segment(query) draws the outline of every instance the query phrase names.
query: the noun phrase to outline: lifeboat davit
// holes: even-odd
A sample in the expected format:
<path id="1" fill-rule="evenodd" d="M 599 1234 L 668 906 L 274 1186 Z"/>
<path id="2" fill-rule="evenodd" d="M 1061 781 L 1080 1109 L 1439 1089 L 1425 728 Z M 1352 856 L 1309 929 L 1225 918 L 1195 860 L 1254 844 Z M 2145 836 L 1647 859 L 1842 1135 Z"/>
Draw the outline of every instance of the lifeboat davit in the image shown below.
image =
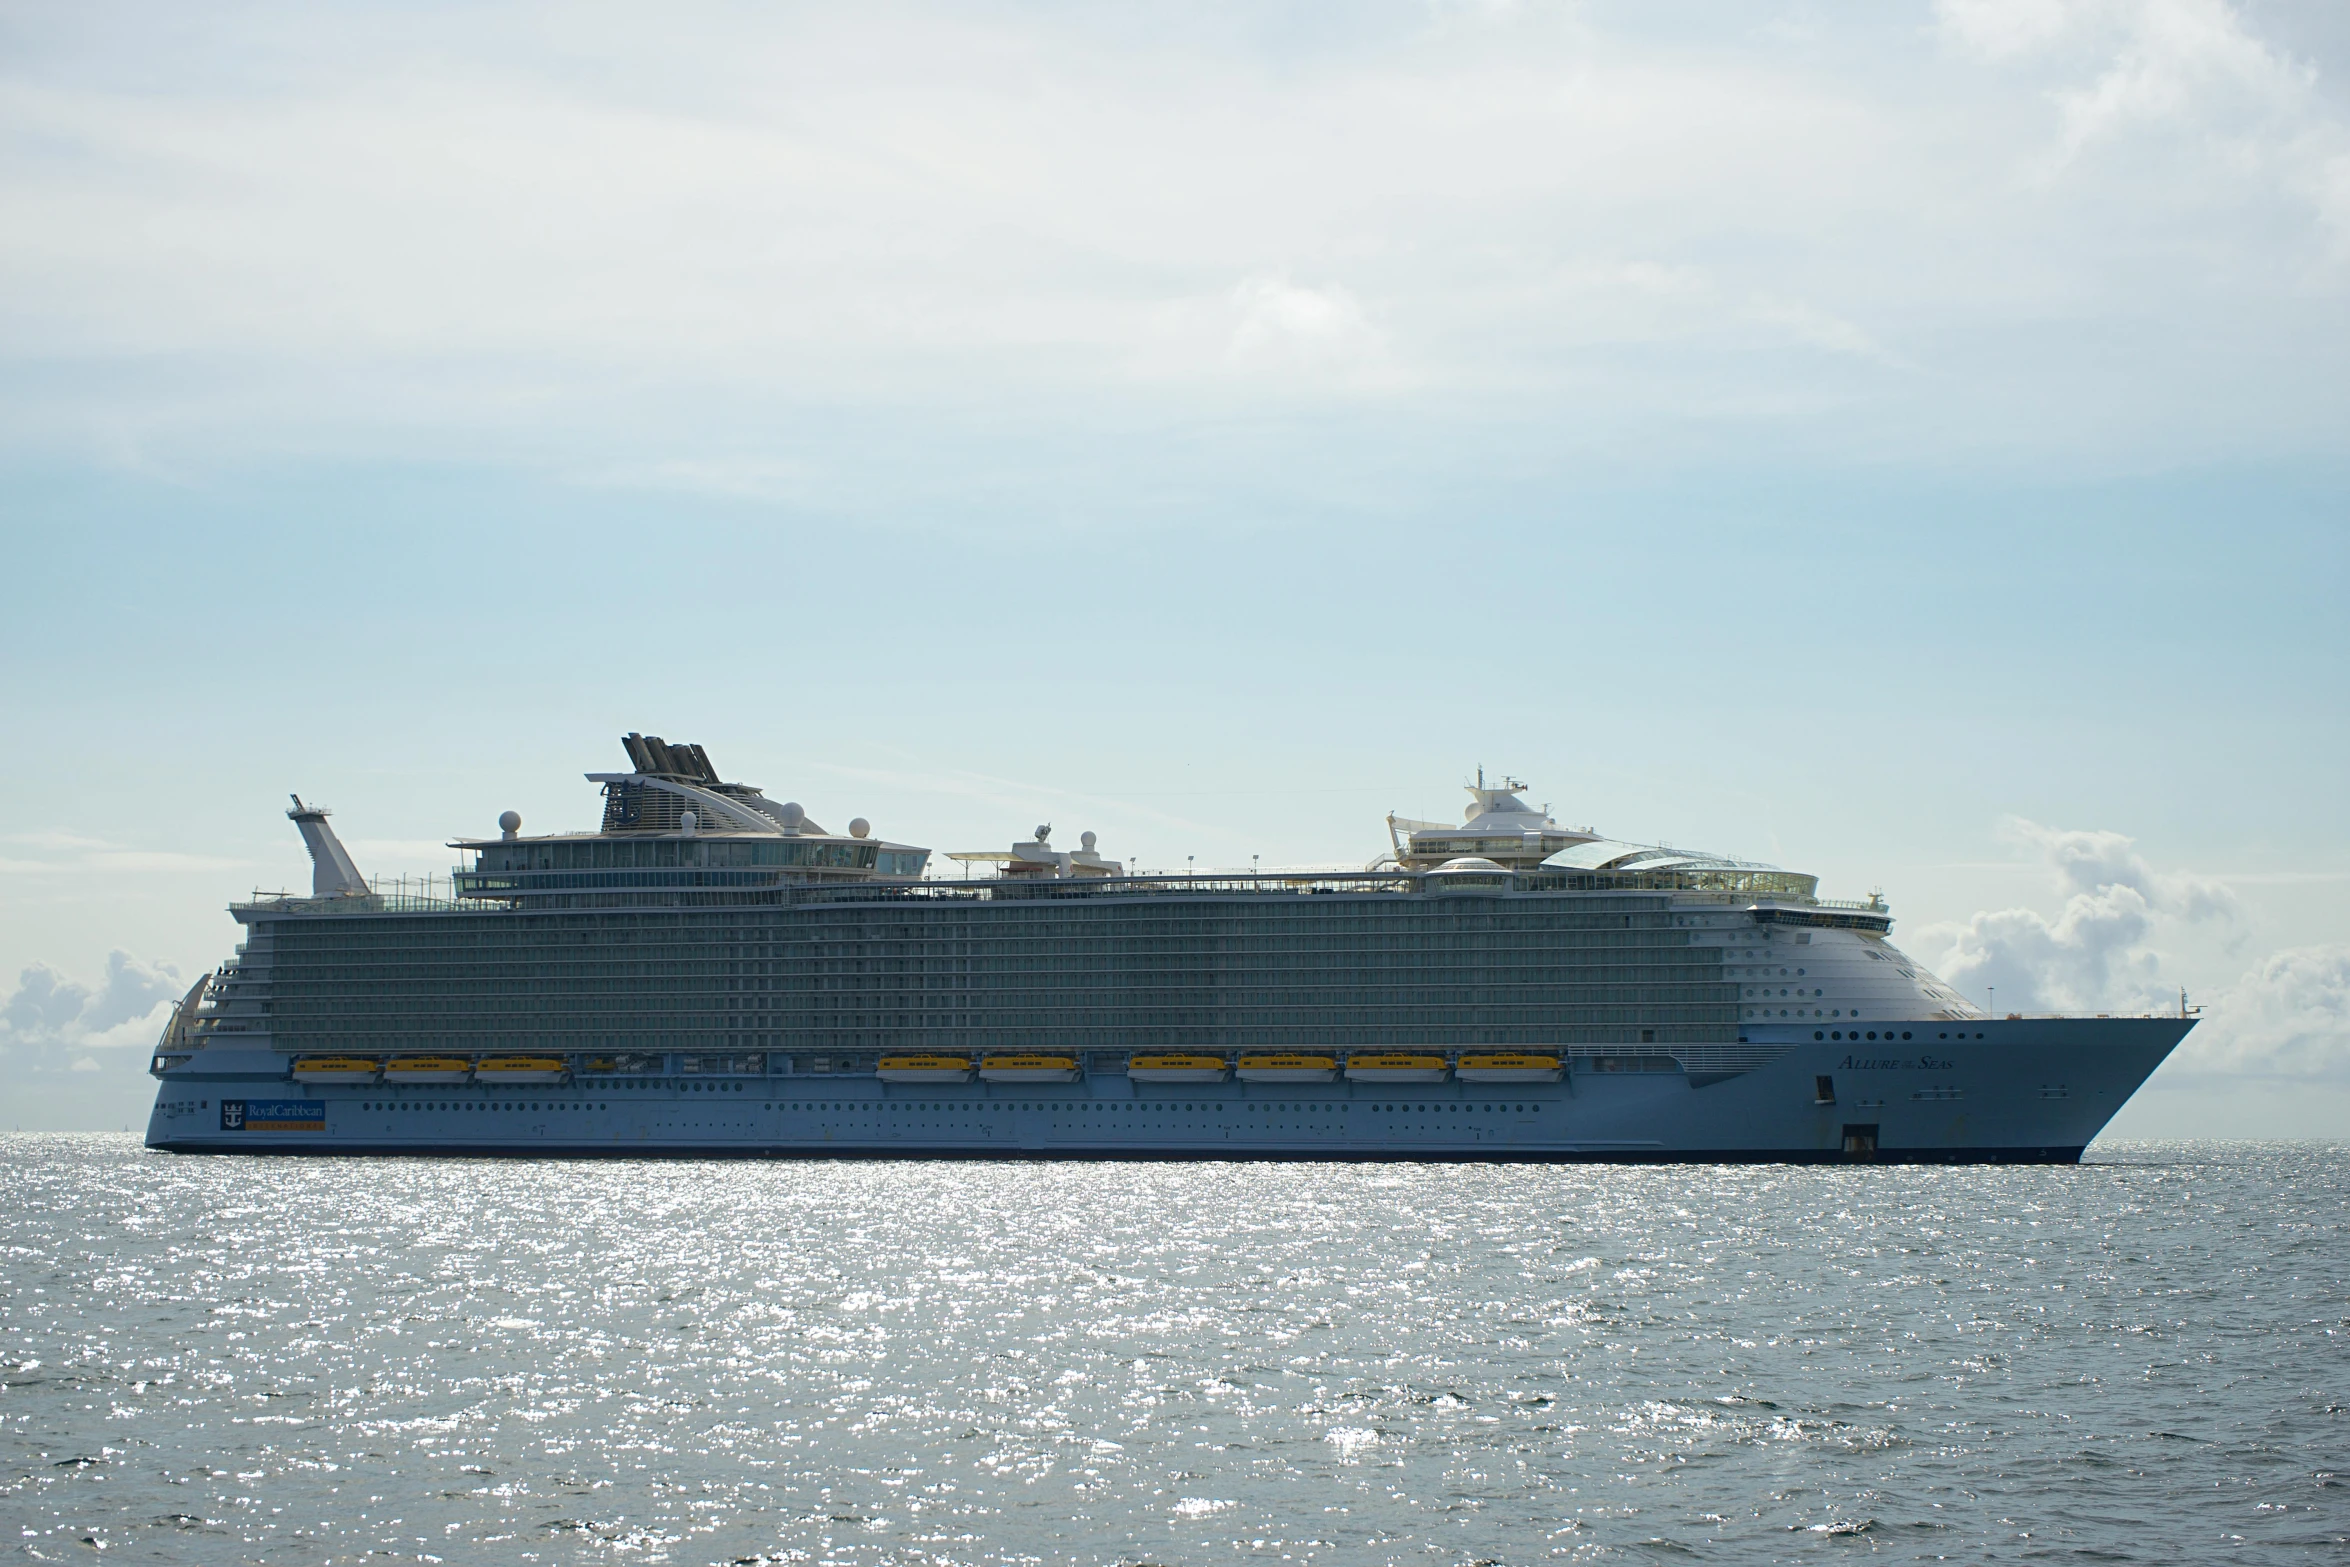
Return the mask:
<path id="1" fill-rule="evenodd" d="M 1441 1082 L 1447 1074 L 1447 1062 L 1442 1054 L 1428 1054 L 1383 1052 L 1349 1054 L 1345 1073 L 1351 1081 L 1388 1084 Z"/>
<path id="2" fill-rule="evenodd" d="M 1331 1082 L 1337 1074 L 1339 1063 L 1335 1057 L 1290 1053 L 1242 1054 L 1237 1063 L 1237 1075 L 1242 1081 L 1263 1082 Z"/>
<path id="3" fill-rule="evenodd" d="M 1555 1055 L 1504 1053 L 1472 1054 L 1464 1053 L 1457 1059 L 1456 1076 L 1463 1082 L 1503 1083 L 1556 1082 L 1562 1078 L 1561 1060 Z"/>
<path id="4" fill-rule="evenodd" d="M 1070 1082 L 1077 1077 L 1079 1064 L 1076 1058 L 1056 1055 L 1016 1053 L 984 1056 L 979 1069 L 980 1078 L 989 1082 Z"/>
<path id="5" fill-rule="evenodd" d="M 564 1062 L 558 1057 L 525 1056 L 485 1057 L 476 1066 L 474 1075 L 478 1082 L 518 1084 L 551 1083 L 562 1081 L 566 1074 Z"/>
<path id="6" fill-rule="evenodd" d="M 1134 1054 L 1129 1060 L 1128 1077 L 1138 1082 L 1175 1083 L 1222 1082 L 1227 1070 L 1225 1059 L 1219 1055 L 1179 1053 Z"/>
<path id="7" fill-rule="evenodd" d="M 877 1064 L 877 1075 L 883 1082 L 916 1083 L 961 1083 L 970 1081 L 972 1065 L 968 1057 L 940 1054 L 882 1055 Z"/>
<path id="8" fill-rule="evenodd" d="M 443 1084 L 464 1082 L 471 1073 L 473 1063 L 467 1058 L 431 1056 L 393 1057 L 384 1064 L 383 1079 L 388 1084 Z"/>

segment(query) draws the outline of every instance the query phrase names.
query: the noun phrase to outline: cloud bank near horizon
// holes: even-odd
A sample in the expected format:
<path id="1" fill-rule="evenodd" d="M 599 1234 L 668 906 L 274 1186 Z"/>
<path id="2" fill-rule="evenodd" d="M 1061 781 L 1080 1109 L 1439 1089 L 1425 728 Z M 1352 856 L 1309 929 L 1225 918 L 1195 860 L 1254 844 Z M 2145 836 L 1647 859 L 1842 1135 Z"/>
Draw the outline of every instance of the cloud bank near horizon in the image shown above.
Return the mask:
<path id="1" fill-rule="evenodd" d="M 2174 1011 L 2180 1000 L 2180 947 L 2190 944 L 2234 953 L 2245 945 L 2244 912 L 2233 890 L 2211 878 L 2157 869 L 2129 836 L 2114 831 L 2058 829 L 2013 817 L 1999 824 L 1999 837 L 2037 855 L 2062 906 L 2053 916 L 2028 906 L 1979 911 L 1963 922 L 1921 930 L 1918 945 L 1927 952 L 1941 947 L 1934 970 L 1978 1003 L 1996 989 L 1998 1011 L 2126 1014 Z M 2350 946 L 2328 944 L 2279 950 L 2257 961 L 2233 982 L 2202 998 L 2205 1019 L 2164 1068 L 2166 1075 L 2320 1081 L 2350 1086 Z"/>
<path id="2" fill-rule="evenodd" d="M 1248 7 L 735 9 L 495 8 L 465 14 L 256 3 L 191 12 L 124 0 L 18 19 L 0 82 L 0 342 L 13 447 L 135 465 L 430 446 L 608 480 L 837 502 L 880 462 L 808 433 L 804 412 L 1159 425 L 1250 415 L 1475 424 L 1487 454 L 1803 452 L 1832 460 L 2064 454 L 2110 465 L 2333 452 L 2349 412 L 2337 367 L 2350 351 L 2350 116 L 2325 64 L 2261 29 L 2316 8 L 2247 10 L 2218 0 L 1963 0 L 1763 18 L 1745 8 L 1441 4 L 1288 15 Z"/>
<path id="3" fill-rule="evenodd" d="M 16 985 L 0 1005 L 0 1068 L 41 1078 L 61 1073 L 121 1072 L 127 1051 L 140 1067 L 186 987 L 170 964 L 144 964 L 119 949 L 109 954 L 102 975 L 94 985 L 74 979 L 45 963 L 34 963 L 19 974 Z"/>

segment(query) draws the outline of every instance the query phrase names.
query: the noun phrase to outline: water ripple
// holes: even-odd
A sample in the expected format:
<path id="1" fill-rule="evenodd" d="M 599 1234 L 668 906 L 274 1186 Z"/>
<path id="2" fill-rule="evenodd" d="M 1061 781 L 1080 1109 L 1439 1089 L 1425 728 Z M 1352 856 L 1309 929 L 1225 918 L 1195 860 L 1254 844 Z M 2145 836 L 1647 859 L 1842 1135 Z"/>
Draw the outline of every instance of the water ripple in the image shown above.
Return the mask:
<path id="1" fill-rule="evenodd" d="M 2350 1153 L 2337 1146 L 2125 1146 L 2080 1169 L 354 1162 L 156 1157 L 120 1138 L 0 1138 L 10 1204 L 0 1223 L 0 1519 L 24 1558 L 240 1562 L 1017 1563 L 1724 1561 L 1910 1560 L 2337 1561 L 2349 1547 L 2343 1345 L 2350 1336 Z"/>

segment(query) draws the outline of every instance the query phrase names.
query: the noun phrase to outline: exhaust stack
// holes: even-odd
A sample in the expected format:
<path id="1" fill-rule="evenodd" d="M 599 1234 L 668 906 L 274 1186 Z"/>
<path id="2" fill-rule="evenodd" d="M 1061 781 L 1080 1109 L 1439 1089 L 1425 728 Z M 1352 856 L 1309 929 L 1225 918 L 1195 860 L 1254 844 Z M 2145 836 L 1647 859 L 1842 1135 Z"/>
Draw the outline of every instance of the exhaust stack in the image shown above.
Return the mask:
<path id="1" fill-rule="evenodd" d="M 329 812 L 325 807 L 305 804 L 297 794 L 290 796 L 294 805 L 286 814 L 297 825 L 313 863 L 313 897 L 364 896 L 370 891 L 357 867 L 326 821 Z"/>

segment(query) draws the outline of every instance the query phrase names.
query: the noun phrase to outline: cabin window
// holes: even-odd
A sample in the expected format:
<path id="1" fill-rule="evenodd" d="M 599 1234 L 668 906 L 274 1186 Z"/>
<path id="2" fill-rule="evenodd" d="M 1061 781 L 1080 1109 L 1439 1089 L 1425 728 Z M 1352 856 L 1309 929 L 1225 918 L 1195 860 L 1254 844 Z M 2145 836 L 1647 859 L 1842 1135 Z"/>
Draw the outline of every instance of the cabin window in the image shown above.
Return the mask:
<path id="1" fill-rule="evenodd" d="M 1831 1105 L 1836 1102 L 1835 1090 L 1832 1076 L 1826 1075 L 1815 1076 L 1815 1104 Z"/>

